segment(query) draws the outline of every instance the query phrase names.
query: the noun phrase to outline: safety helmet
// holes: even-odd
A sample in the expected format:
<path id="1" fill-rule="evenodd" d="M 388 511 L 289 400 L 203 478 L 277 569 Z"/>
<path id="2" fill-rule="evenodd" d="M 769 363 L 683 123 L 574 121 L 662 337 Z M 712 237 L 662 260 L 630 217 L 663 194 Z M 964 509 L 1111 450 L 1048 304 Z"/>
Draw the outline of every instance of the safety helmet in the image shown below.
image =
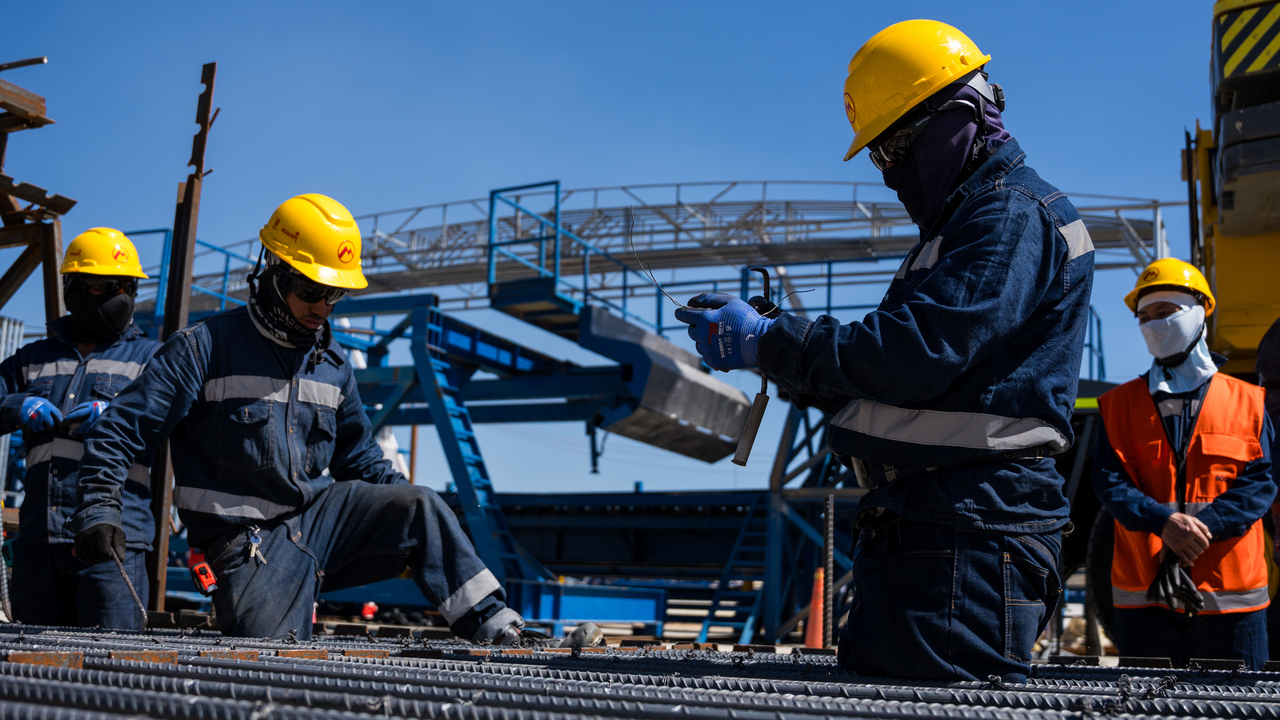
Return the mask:
<path id="1" fill-rule="evenodd" d="M 148 278 L 142 269 L 135 246 L 122 232 L 111 228 L 101 227 L 90 229 L 76 236 L 69 245 L 60 268 L 60 274 L 79 273 L 113 276 L 126 276 L 144 279 Z"/>
<path id="2" fill-rule="evenodd" d="M 265 247 L 301 274 L 320 284 L 347 289 L 363 289 L 368 284 L 361 270 L 361 233 L 351 213 L 340 203 L 324 195 L 311 193 L 293 197 L 280 205 L 260 232 L 260 239 Z"/>
<path id="3" fill-rule="evenodd" d="M 1215 307 L 1215 299 L 1203 274 L 1193 265 L 1175 258 L 1164 258 L 1155 261 L 1146 267 L 1137 280 L 1134 289 L 1125 296 L 1124 302 L 1136 315 L 1139 297 L 1146 291 L 1161 288 L 1187 290 L 1200 297 L 1205 307 L 1206 316 L 1211 315 Z"/>
<path id="4" fill-rule="evenodd" d="M 861 47 L 850 61 L 844 87 L 844 106 L 847 117 L 856 135 L 844 159 L 848 161 L 878 136 L 920 103 L 944 87 L 979 69 L 991 59 L 989 55 L 984 55 L 966 35 L 950 25 L 932 20 L 909 20 L 892 25 L 876 34 Z"/>

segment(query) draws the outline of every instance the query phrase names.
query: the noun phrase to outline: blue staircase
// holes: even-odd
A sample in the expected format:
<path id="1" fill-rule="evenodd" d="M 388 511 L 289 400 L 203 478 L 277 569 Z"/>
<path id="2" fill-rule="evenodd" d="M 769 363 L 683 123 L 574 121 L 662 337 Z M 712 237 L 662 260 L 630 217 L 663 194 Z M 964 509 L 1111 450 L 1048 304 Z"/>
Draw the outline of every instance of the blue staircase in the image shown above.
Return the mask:
<path id="1" fill-rule="evenodd" d="M 455 482 L 477 554 L 498 577 L 509 579 L 550 579 L 555 577 L 534 558 L 522 550 L 511 535 L 505 516 L 497 502 L 492 484 L 475 435 L 471 418 L 459 390 L 474 368 L 463 370 L 451 363 L 442 348 L 447 346 L 441 313 L 433 306 L 414 309 L 412 350 L 420 382 L 430 400 L 429 409 L 454 478 L 466 478 L 467 482 Z"/>
<path id="2" fill-rule="evenodd" d="M 740 631 L 738 643 L 747 644 L 751 642 L 757 628 L 763 594 L 760 584 L 765 575 L 765 560 L 767 545 L 767 502 L 763 493 L 750 508 L 721 577 L 697 639 L 699 643 L 705 642 L 712 627 L 729 627 Z"/>

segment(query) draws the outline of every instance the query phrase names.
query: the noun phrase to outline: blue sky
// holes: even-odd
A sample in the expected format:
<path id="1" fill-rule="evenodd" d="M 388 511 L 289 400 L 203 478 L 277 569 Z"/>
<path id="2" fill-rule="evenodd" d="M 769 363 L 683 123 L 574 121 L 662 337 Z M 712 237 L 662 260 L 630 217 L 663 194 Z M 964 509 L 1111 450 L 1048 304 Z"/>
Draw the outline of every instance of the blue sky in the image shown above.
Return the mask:
<path id="1" fill-rule="evenodd" d="M 199 237 L 219 244 L 252 237 L 278 203 L 300 192 L 320 192 L 336 197 L 357 214 L 483 196 L 492 188 L 556 178 L 569 187 L 736 179 L 879 181 L 878 172 L 863 158 L 840 162 L 851 135 L 839 100 L 847 62 L 863 41 L 893 22 L 922 16 L 961 27 L 993 59 L 987 68 L 1009 97 L 1004 121 L 1043 178 L 1067 191 L 1177 200 L 1186 198 L 1178 167 L 1184 129 L 1209 116 L 1210 2 L 940 3 L 787 2 L 512 3 L 156 3 L 102 4 L 51 2 L 23 7 L 23 33 L 7 38 L 0 61 L 47 54 L 49 65 L 5 72 L 2 78 L 45 96 L 56 125 L 11 136 L 5 173 L 79 200 L 63 224 L 66 239 L 93 225 L 137 229 L 171 225 L 177 183 L 186 177 L 201 63 L 219 62 L 215 105 L 223 109 L 211 133 Z M 756 487 L 764 483 L 765 456 L 740 471 L 727 463 L 704 465 L 618 438 L 611 439 L 600 475 L 589 475 L 581 425 L 484 427 L 480 439 L 499 490 L 629 490 L 636 479 L 653 489 Z M 1103 316 L 1109 380 L 1128 379 L 1150 362 L 1120 299 L 1135 279 L 1127 270 L 1099 274 L 1092 301 Z M 433 433 L 423 428 L 419 472 L 429 485 L 443 487 L 446 475 Z M 37 280 L 0 312 L 38 324 L 42 321 Z M 1186 257 L 1187 217 L 1181 208 L 1165 215 L 1175 254 Z M 775 401 L 758 447 L 772 449 L 783 410 Z M 0 250 L 0 267 L 17 256 Z M 731 379 L 753 393 L 749 379 Z"/>

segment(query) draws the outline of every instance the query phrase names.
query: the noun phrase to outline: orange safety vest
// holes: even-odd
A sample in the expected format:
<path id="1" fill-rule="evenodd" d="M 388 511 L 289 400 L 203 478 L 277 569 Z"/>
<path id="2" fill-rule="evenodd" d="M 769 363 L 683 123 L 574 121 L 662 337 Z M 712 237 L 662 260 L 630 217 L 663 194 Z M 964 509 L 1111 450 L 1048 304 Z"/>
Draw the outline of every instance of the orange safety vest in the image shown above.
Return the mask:
<path id="1" fill-rule="evenodd" d="M 1186 513 L 1193 516 L 1229 488 L 1248 463 L 1263 456 L 1259 440 L 1264 418 L 1264 389 L 1220 373 L 1212 375 L 1186 454 Z M 1099 407 L 1110 443 L 1130 478 L 1144 494 L 1177 511 L 1176 459 L 1145 378 L 1137 378 L 1098 397 Z M 1205 598 L 1204 614 L 1254 611 L 1269 605 L 1264 532 L 1259 519 L 1243 536 L 1214 541 L 1191 567 L 1191 577 Z M 1127 529 L 1116 520 L 1112 570 L 1113 604 L 1122 609 L 1165 605 L 1147 600 L 1146 593 L 1157 573 L 1163 543 L 1159 535 Z"/>

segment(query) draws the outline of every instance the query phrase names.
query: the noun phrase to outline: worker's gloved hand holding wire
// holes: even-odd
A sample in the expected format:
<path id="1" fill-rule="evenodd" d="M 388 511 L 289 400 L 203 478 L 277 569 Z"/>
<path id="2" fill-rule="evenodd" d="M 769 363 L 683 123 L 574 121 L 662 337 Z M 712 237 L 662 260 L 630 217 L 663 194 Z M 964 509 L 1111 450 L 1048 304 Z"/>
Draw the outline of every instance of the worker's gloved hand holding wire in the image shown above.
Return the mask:
<path id="1" fill-rule="evenodd" d="M 101 415 L 109 405 L 104 401 L 91 401 L 79 405 L 72 409 L 64 419 L 63 424 L 71 427 L 70 435 L 75 438 L 82 438 Z"/>
<path id="2" fill-rule="evenodd" d="M 30 432 L 43 432 L 55 429 L 63 420 L 61 413 L 55 405 L 43 397 L 31 395 L 22 402 L 20 413 L 19 423 L 24 430 Z"/>
<path id="3" fill-rule="evenodd" d="M 719 293 L 705 293 L 690 299 L 688 307 L 675 310 L 676 319 L 689 325 L 689 336 L 694 340 L 698 352 L 710 368 L 723 371 L 757 366 L 759 339 L 775 321 L 761 315 L 748 303 L 730 295 Z"/>
<path id="4" fill-rule="evenodd" d="M 1161 603 L 1170 607 L 1183 606 L 1189 615 L 1193 616 L 1204 609 L 1204 599 L 1187 570 L 1173 553 L 1168 553 L 1161 564 L 1155 579 L 1147 590 L 1146 596 L 1149 601 Z"/>
<path id="5" fill-rule="evenodd" d="M 125 556 L 125 533 L 122 527 L 108 523 L 99 523 L 86 528 L 77 534 L 75 540 L 75 556 L 81 562 L 87 565 L 94 565 Z"/>

